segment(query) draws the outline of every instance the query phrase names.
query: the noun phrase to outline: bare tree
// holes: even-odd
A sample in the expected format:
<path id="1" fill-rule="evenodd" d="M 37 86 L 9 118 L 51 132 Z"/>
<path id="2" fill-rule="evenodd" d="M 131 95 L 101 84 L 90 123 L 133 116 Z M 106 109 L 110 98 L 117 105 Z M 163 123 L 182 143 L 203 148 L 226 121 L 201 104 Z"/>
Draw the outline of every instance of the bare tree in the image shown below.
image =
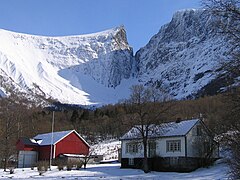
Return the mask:
<path id="1" fill-rule="evenodd" d="M 126 102 L 129 106 L 129 114 L 127 118 L 126 122 L 137 129 L 141 135 L 141 140 L 143 144 L 143 151 L 144 155 L 143 164 L 143 171 L 146 173 L 150 171 L 148 165 L 148 160 L 147 151 L 149 140 L 149 135 L 151 131 L 153 131 L 154 126 L 151 125 L 156 124 L 163 121 L 162 120 L 162 115 L 167 112 L 167 111 L 170 107 L 169 103 L 166 103 L 166 96 L 160 91 L 156 90 L 151 87 L 152 88 L 146 88 L 142 85 L 135 85 L 131 87 L 131 93 L 130 97 Z"/>
<path id="2" fill-rule="evenodd" d="M 201 166 L 203 167 L 207 167 L 211 165 L 218 156 L 218 146 L 219 146 L 218 142 L 214 141 L 213 138 L 213 134 L 209 131 L 202 131 L 201 129 L 201 136 L 195 136 L 192 141 L 192 146 L 193 144 L 194 149 L 196 149 L 195 154 L 196 156 L 201 158 Z"/>
<path id="3" fill-rule="evenodd" d="M 240 88 L 235 88 L 237 89 L 234 89 L 230 92 L 224 95 L 223 101 L 225 102 L 225 107 L 227 110 L 225 114 L 224 119 L 226 120 L 225 124 L 227 125 L 227 130 L 233 131 L 237 131 L 240 132 L 240 123 L 239 119 L 240 115 Z"/>
<path id="4" fill-rule="evenodd" d="M 12 142 L 13 144 L 16 139 L 18 134 L 18 129 L 20 125 L 20 120 L 17 112 L 16 105 L 12 100 L 4 98 L 5 99 L 1 99 L 0 104 L 0 116 L 1 130 L 0 134 L 1 140 L 0 138 L 1 148 L 1 159 L 3 162 L 3 167 L 5 172 L 8 165 L 8 162 L 10 158 L 14 153 L 15 148 L 13 147 L 12 146 Z"/>
<path id="5" fill-rule="evenodd" d="M 205 9 L 207 9 L 216 19 L 216 25 L 219 29 L 219 32 L 223 34 L 227 37 L 229 42 L 233 45 L 229 52 L 231 60 L 224 65 L 224 69 L 229 72 L 232 77 L 229 78 L 234 78 L 239 77 L 240 73 L 240 0 L 203 0 L 202 3 Z M 231 92 L 227 95 L 225 100 L 225 104 L 227 104 L 227 112 L 224 118 L 228 126 L 228 130 L 231 130 L 231 132 L 234 132 L 232 136 L 227 139 L 227 144 L 230 148 L 232 153 L 232 157 L 229 161 L 232 172 L 232 177 L 238 179 L 240 178 L 240 162 L 239 155 L 240 149 L 239 145 L 240 133 L 240 127 L 239 116 L 240 108 L 239 110 L 240 104 L 240 88 L 232 89 L 231 87 Z"/>
<path id="6" fill-rule="evenodd" d="M 15 144 L 17 139 L 22 135 L 24 127 L 25 128 L 26 128 L 28 123 L 25 122 L 26 118 L 25 118 L 28 114 L 26 106 L 26 103 L 22 100 L 13 95 L 12 96 L 3 98 L 0 99 L 0 145 L 1 143 L 0 150 L 0 159 L 3 163 L 4 172 L 8 166 L 9 161 L 11 157 L 16 154 L 15 149 Z"/>
<path id="7" fill-rule="evenodd" d="M 231 152 L 231 156 L 228 159 L 229 164 L 231 169 L 231 174 L 233 179 L 240 179 L 240 160 L 239 156 L 240 150 L 240 146 L 239 142 L 240 138 L 240 123 L 239 119 L 240 115 L 240 88 L 238 88 L 233 91 L 232 89 L 232 92 L 227 94 L 224 99 L 225 100 L 227 112 L 224 117 L 228 132 L 226 134 L 225 138 L 222 140 L 223 144 L 229 148 Z"/>
<path id="8" fill-rule="evenodd" d="M 232 136 L 231 137 L 227 139 L 228 145 L 229 146 L 231 150 L 231 154 L 232 158 L 229 158 L 228 161 L 231 171 L 230 169 L 232 179 L 240 179 L 240 155 L 239 157 L 240 151 L 240 143 L 239 145 L 240 140 L 240 136 L 239 131 L 237 132 L 233 132 Z"/>
<path id="9" fill-rule="evenodd" d="M 94 147 L 91 147 L 88 154 L 86 155 L 84 155 L 83 160 L 83 164 L 85 170 L 88 163 L 91 159 L 94 159 L 94 154 L 96 150 L 98 147 L 98 146 Z"/>
<path id="10" fill-rule="evenodd" d="M 232 44 L 232 48 L 230 49 L 229 53 L 231 57 L 231 61 L 230 62 L 225 64 L 225 69 L 230 70 L 234 76 L 236 76 L 240 74 L 240 69 L 239 71 L 240 63 L 240 1 L 238 0 L 202 0 L 202 4 L 205 9 L 215 18 L 215 25 L 219 30 L 219 32 L 227 37 L 229 42 Z"/>

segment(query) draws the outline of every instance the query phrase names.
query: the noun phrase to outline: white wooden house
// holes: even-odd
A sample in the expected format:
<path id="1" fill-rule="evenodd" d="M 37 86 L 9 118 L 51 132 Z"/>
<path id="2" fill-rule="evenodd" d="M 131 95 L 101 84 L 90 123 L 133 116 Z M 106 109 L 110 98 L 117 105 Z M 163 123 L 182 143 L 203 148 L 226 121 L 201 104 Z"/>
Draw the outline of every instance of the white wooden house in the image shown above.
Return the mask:
<path id="1" fill-rule="evenodd" d="M 209 160 L 213 160 L 218 158 L 218 143 L 214 141 L 212 134 L 209 130 L 205 125 L 202 120 L 198 119 L 193 119 L 191 120 L 185 120 L 183 121 L 179 120 L 174 122 L 159 124 L 161 125 L 151 125 L 148 138 L 148 158 L 149 166 L 151 170 L 165 171 L 191 171 L 197 168 L 202 166 L 205 162 Z M 134 126 L 132 129 L 120 138 L 121 142 L 121 168 L 141 168 L 144 156 L 142 138 L 139 130 Z"/>

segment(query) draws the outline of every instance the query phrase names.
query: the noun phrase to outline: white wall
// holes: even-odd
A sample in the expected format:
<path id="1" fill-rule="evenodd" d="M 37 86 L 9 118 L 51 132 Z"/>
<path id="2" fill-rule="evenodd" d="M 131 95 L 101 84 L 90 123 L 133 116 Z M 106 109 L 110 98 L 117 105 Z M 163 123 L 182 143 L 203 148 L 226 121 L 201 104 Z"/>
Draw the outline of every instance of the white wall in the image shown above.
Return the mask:
<path id="1" fill-rule="evenodd" d="M 198 122 L 198 124 L 192 128 L 190 132 L 187 135 L 187 157 L 203 157 L 204 151 L 204 142 L 209 142 L 207 143 L 212 144 L 212 137 L 209 136 L 207 131 L 206 127 L 201 124 L 203 123 Z M 202 130 L 202 134 L 201 136 L 197 136 L 197 125 L 201 125 Z M 218 153 L 216 151 L 216 158 Z"/>
<path id="2" fill-rule="evenodd" d="M 164 138 L 156 139 L 156 154 L 157 156 L 166 157 L 174 157 L 185 156 L 185 137 L 167 137 L 169 138 Z M 122 158 L 144 158 L 143 145 L 140 140 L 138 141 L 123 140 L 121 145 L 122 151 Z M 181 140 L 181 151 L 171 152 L 167 152 L 166 148 L 166 144 L 168 140 Z M 126 150 L 126 144 L 131 142 L 137 142 L 141 145 L 139 145 L 138 153 L 127 153 Z"/>
<path id="3" fill-rule="evenodd" d="M 198 154 L 200 153 L 197 153 L 201 150 L 202 150 L 201 144 L 199 147 L 198 142 L 199 140 L 200 142 L 201 138 L 200 136 L 196 136 L 197 130 L 196 126 L 195 125 L 187 135 L 187 157 L 196 157 L 200 156 Z M 199 124 L 198 122 L 197 126 Z"/>
<path id="4" fill-rule="evenodd" d="M 123 140 L 121 144 L 122 154 L 122 158 L 143 158 L 144 156 L 143 149 L 143 145 L 139 139 L 139 141 L 135 141 L 131 140 L 132 141 L 128 140 L 124 140 L 124 142 Z M 138 153 L 127 153 L 126 150 L 126 144 L 129 143 L 131 143 L 129 142 L 134 143 L 138 142 L 139 144 L 139 146 Z"/>
<path id="5" fill-rule="evenodd" d="M 167 138 L 162 138 L 157 140 L 157 145 L 156 150 L 157 148 L 157 152 L 156 154 L 161 157 L 174 157 L 185 156 L 185 138 L 183 137 L 169 137 Z M 181 140 L 181 151 L 171 152 L 167 152 L 166 145 L 167 141 L 169 141 L 170 140 Z"/>

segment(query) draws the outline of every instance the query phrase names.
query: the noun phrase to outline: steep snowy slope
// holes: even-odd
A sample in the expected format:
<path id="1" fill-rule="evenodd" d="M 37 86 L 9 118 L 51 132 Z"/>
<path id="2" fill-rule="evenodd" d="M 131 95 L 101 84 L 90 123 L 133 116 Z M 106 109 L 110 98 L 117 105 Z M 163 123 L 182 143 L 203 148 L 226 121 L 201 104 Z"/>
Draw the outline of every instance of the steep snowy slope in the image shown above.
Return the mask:
<path id="1" fill-rule="evenodd" d="M 208 84 L 218 76 L 221 72 L 222 63 L 226 61 L 228 56 L 227 51 L 230 47 L 226 38 L 222 34 L 218 33 L 214 18 L 205 11 L 203 10 L 198 10 L 190 9 L 192 10 L 177 11 L 174 15 L 170 23 L 164 25 L 156 35 L 151 38 L 150 42 L 136 53 L 136 57 L 139 81 L 143 82 L 146 84 L 151 84 L 159 88 L 162 88 L 174 97 L 178 99 L 194 95 L 198 93 Z"/>
<path id="2" fill-rule="evenodd" d="M 216 20 L 209 13 L 204 10 L 195 10 L 191 9 L 176 12 L 172 18 L 171 22 L 161 27 L 160 31 L 155 35 L 151 39 L 147 45 L 139 50 L 134 57 L 132 49 L 128 44 L 124 28 L 120 27 L 93 34 L 76 36 L 56 37 L 46 37 L 29 35 L 0 30 L 0 96 L 11 92 L 22 92 L 27 94 L 32 98 L 38 96 L 55 99 L 63 103 L 70 103 L 86 105 L 93 104 L 100 104 L 115 103 L 119 100 L 128 97 L 129 93 L 129 87 L 133 84 L 140 83 L 145 85 L 149 85 L 162 89 L 174 98 L 178 99 L 194 97 L 209 90 L 215 93 L 226 86 L 221 82 L 224 78 L 223 74 L 230 73 L 222 68 L 224 62 L 228 61 L 229 57 L 228 52 L 232 45 L 219 31 L 216 25 Z"/>
<path id="3" fill-rule="evenodd" d="M 132 50 L 128 44 L 125 31 L 123 27 L 113 29 L 98 33 L 78 36 L 56 37 L 45 37 L 29 35 L 0 30 L 0 71 L 1 89 L 1 93 L 10 89 L 16 91 L 41 95 L 47 98 L 51 97 L 65 103 L 73 103 L 86 105 L 96 103 L 107 103 L 116 102 L 120 98 L 125 98 L 129 88 L 123 90 L 121 86 L 114 88 L 123 81 L 122 85 L 125 85 L 123 80 L 131 78 L 133 57 Z"/>

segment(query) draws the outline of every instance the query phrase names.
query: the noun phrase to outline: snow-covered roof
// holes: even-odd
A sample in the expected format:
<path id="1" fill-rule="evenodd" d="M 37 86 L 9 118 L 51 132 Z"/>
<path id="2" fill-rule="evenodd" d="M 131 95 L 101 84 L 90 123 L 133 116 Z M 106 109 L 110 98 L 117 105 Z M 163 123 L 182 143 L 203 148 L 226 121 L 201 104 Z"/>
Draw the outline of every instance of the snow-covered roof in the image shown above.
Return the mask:
<path id="1" fill-rule="evenodd" d="M 86 155 L 80 154 L 61 154 L 66 157 L 78 158 L 82 158 L 86 157 Z"/>
<path id="2" fill-rule="evenodd" d="M 148 131 L 149 138 L 166 137 L 179 136 L 183 136 L 187 134 L 199 120 L 200 119 L 193 119 L 191 120 L 184 120 L 179 122 L 175 122 L 163 123 L 159 125 L 155 125 L 153 124 L 149 126 Z M 137 129 L 141 127 L 139 126 L 135 126 L 130 129 L 130 130 L 119 139 L 122 140 L 139 139 L 142 137 L 140 131 Z"/>
<path id="3" fill-rule="evenodd" d="M 39 142 L 39 145 L 51 145 L 52 137 L 52 133 L 46 133 L 44 134 L 40 134 L 34 137 L 34 139 L 43 140 Z M 60 140 L 75 130 L 67 130 L 69 131 L 53 132 L 53 145 L 57 143 Z"/>

